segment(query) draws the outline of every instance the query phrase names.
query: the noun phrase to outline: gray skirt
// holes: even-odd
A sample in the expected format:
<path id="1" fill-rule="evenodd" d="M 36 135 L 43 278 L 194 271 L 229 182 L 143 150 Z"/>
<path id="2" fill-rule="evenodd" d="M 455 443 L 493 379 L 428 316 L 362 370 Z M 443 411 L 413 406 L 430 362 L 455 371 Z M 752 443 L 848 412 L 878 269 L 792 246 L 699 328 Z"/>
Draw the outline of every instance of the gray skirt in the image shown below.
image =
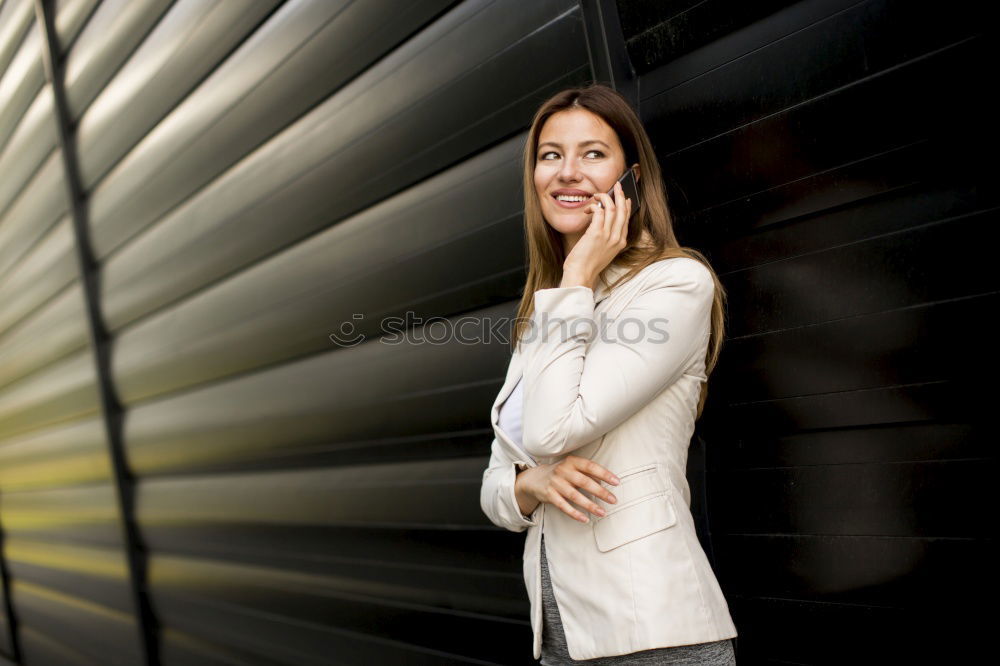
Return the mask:
<path id="1" fill-rule="evenodd" d="M 543 535 L 540 553 L 543 620 L 541 655 L 540 663 L 544 666 L 560 666 L 570 664 L 582 664 L 597 666 L 634 664 L 653 665 L 683 664 L 707 666 L 732 666 L 736 665 L 732 639 L 672 647 L 650 649 L 627 654 L 583 660 L 575 660 L 570 657 L 557 605 L 553 596 L 544 546 Z"/>

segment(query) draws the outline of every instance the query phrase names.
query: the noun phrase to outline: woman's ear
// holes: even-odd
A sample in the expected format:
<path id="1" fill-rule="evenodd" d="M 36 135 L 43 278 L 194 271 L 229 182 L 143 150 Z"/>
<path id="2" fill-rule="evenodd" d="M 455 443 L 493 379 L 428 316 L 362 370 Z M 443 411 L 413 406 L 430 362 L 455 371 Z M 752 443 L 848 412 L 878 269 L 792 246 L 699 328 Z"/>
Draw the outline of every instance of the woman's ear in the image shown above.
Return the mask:
<path id="1" fill-rule="evenodd" d="M 632 166 L 637 182 L 639 180 L 641 175 L 640 170 L 639 164 L 637 163 Z"/>

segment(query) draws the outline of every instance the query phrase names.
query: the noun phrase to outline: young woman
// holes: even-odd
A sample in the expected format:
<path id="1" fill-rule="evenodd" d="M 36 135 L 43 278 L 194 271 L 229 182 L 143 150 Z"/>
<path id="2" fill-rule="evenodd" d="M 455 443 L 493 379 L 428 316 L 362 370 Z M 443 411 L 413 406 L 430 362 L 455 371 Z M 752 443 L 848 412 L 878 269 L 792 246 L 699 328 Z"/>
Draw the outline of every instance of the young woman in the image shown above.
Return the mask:
<path id="1" fill-rule="evenodd" d="M 540 107 L 532 122 L 524 152 L 524 217 L 529 262 L 527 280 L 514 329 L 514 349 L 505 381 L 490 413 L 495 436 L 481 488 L 481 508 L 494 524 L 516 532 L 526 531 L 523 572 L 531 607 L 534 657 L 546 664 L 728 664 L 735 664 L 731 639 L 737 634 L 725 599 L 696 535 L 685 472 L 688 446 L 706 397 L 707 377 L 716 363 L 723 336 L 723 288 L 702 253 L 680 246 L 673 232 L 658 162 L 642 124 L 626 100 L 608 87 L 596 85 L 559 92 Z M 630 168 L 638 180 L 638 203 L 625 198 L 618 181 Z"/>

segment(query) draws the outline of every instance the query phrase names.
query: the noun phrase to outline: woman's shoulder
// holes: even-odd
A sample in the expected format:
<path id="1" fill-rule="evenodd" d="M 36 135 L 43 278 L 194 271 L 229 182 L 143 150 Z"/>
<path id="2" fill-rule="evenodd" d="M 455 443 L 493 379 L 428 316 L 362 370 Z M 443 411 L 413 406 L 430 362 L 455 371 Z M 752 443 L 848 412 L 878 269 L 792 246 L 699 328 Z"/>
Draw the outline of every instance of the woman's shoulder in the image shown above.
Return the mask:
<path id="1" fill-rule="evenodd" d="M 611 273 L 612 291 L 620 294 L 628 300 L 650 291 L 666 288 L 675 288 L 690 293 L 709 298 L 714 294 L 715 282 L 712 271 L 698 259 L 685 256 L 674 256 L 656 259 L 628 278 L 623 277 L 629 270 L 625 267 L 615 267 Z M 628 284 L 632 284 L 629 289 L 622 288 Z"/>
<path id="2" fill-rule="evenodd" d="M 641 273 L 646 273 L 649 281 L 657 286 L 662 286 L 666 284 L 686 283 L 693 282 L 702 286 L 714 286 L 714 279 L 711 270 L 703 263 L 695 258 L 675 256 L 657 260 L 645 268 Z"/>

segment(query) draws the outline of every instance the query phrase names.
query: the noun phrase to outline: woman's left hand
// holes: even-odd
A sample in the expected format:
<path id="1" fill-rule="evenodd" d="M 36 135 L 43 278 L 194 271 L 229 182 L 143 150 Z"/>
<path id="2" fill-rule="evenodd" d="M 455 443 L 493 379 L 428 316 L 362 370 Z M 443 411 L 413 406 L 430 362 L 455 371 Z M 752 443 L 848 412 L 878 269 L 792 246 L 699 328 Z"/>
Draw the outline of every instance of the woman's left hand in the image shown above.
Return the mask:
<path id="1" fill-rule="evenodd" d="M 563 265 L 563 282 L 577 282 L 581 280 L 588 286 L 593 285 L 598 276 L 627 245 L 628 222 L 631 210 L 631 199 L 626 199 L 619 181 L 613 189 L 614 199 L 606 193 L 595 193 L 593 197 L 603 205 L 598 207 L 595 202 L 588 206 L 584 211 L 592 214 L 591 222 L 584 234 L 571 250 Z"/>

